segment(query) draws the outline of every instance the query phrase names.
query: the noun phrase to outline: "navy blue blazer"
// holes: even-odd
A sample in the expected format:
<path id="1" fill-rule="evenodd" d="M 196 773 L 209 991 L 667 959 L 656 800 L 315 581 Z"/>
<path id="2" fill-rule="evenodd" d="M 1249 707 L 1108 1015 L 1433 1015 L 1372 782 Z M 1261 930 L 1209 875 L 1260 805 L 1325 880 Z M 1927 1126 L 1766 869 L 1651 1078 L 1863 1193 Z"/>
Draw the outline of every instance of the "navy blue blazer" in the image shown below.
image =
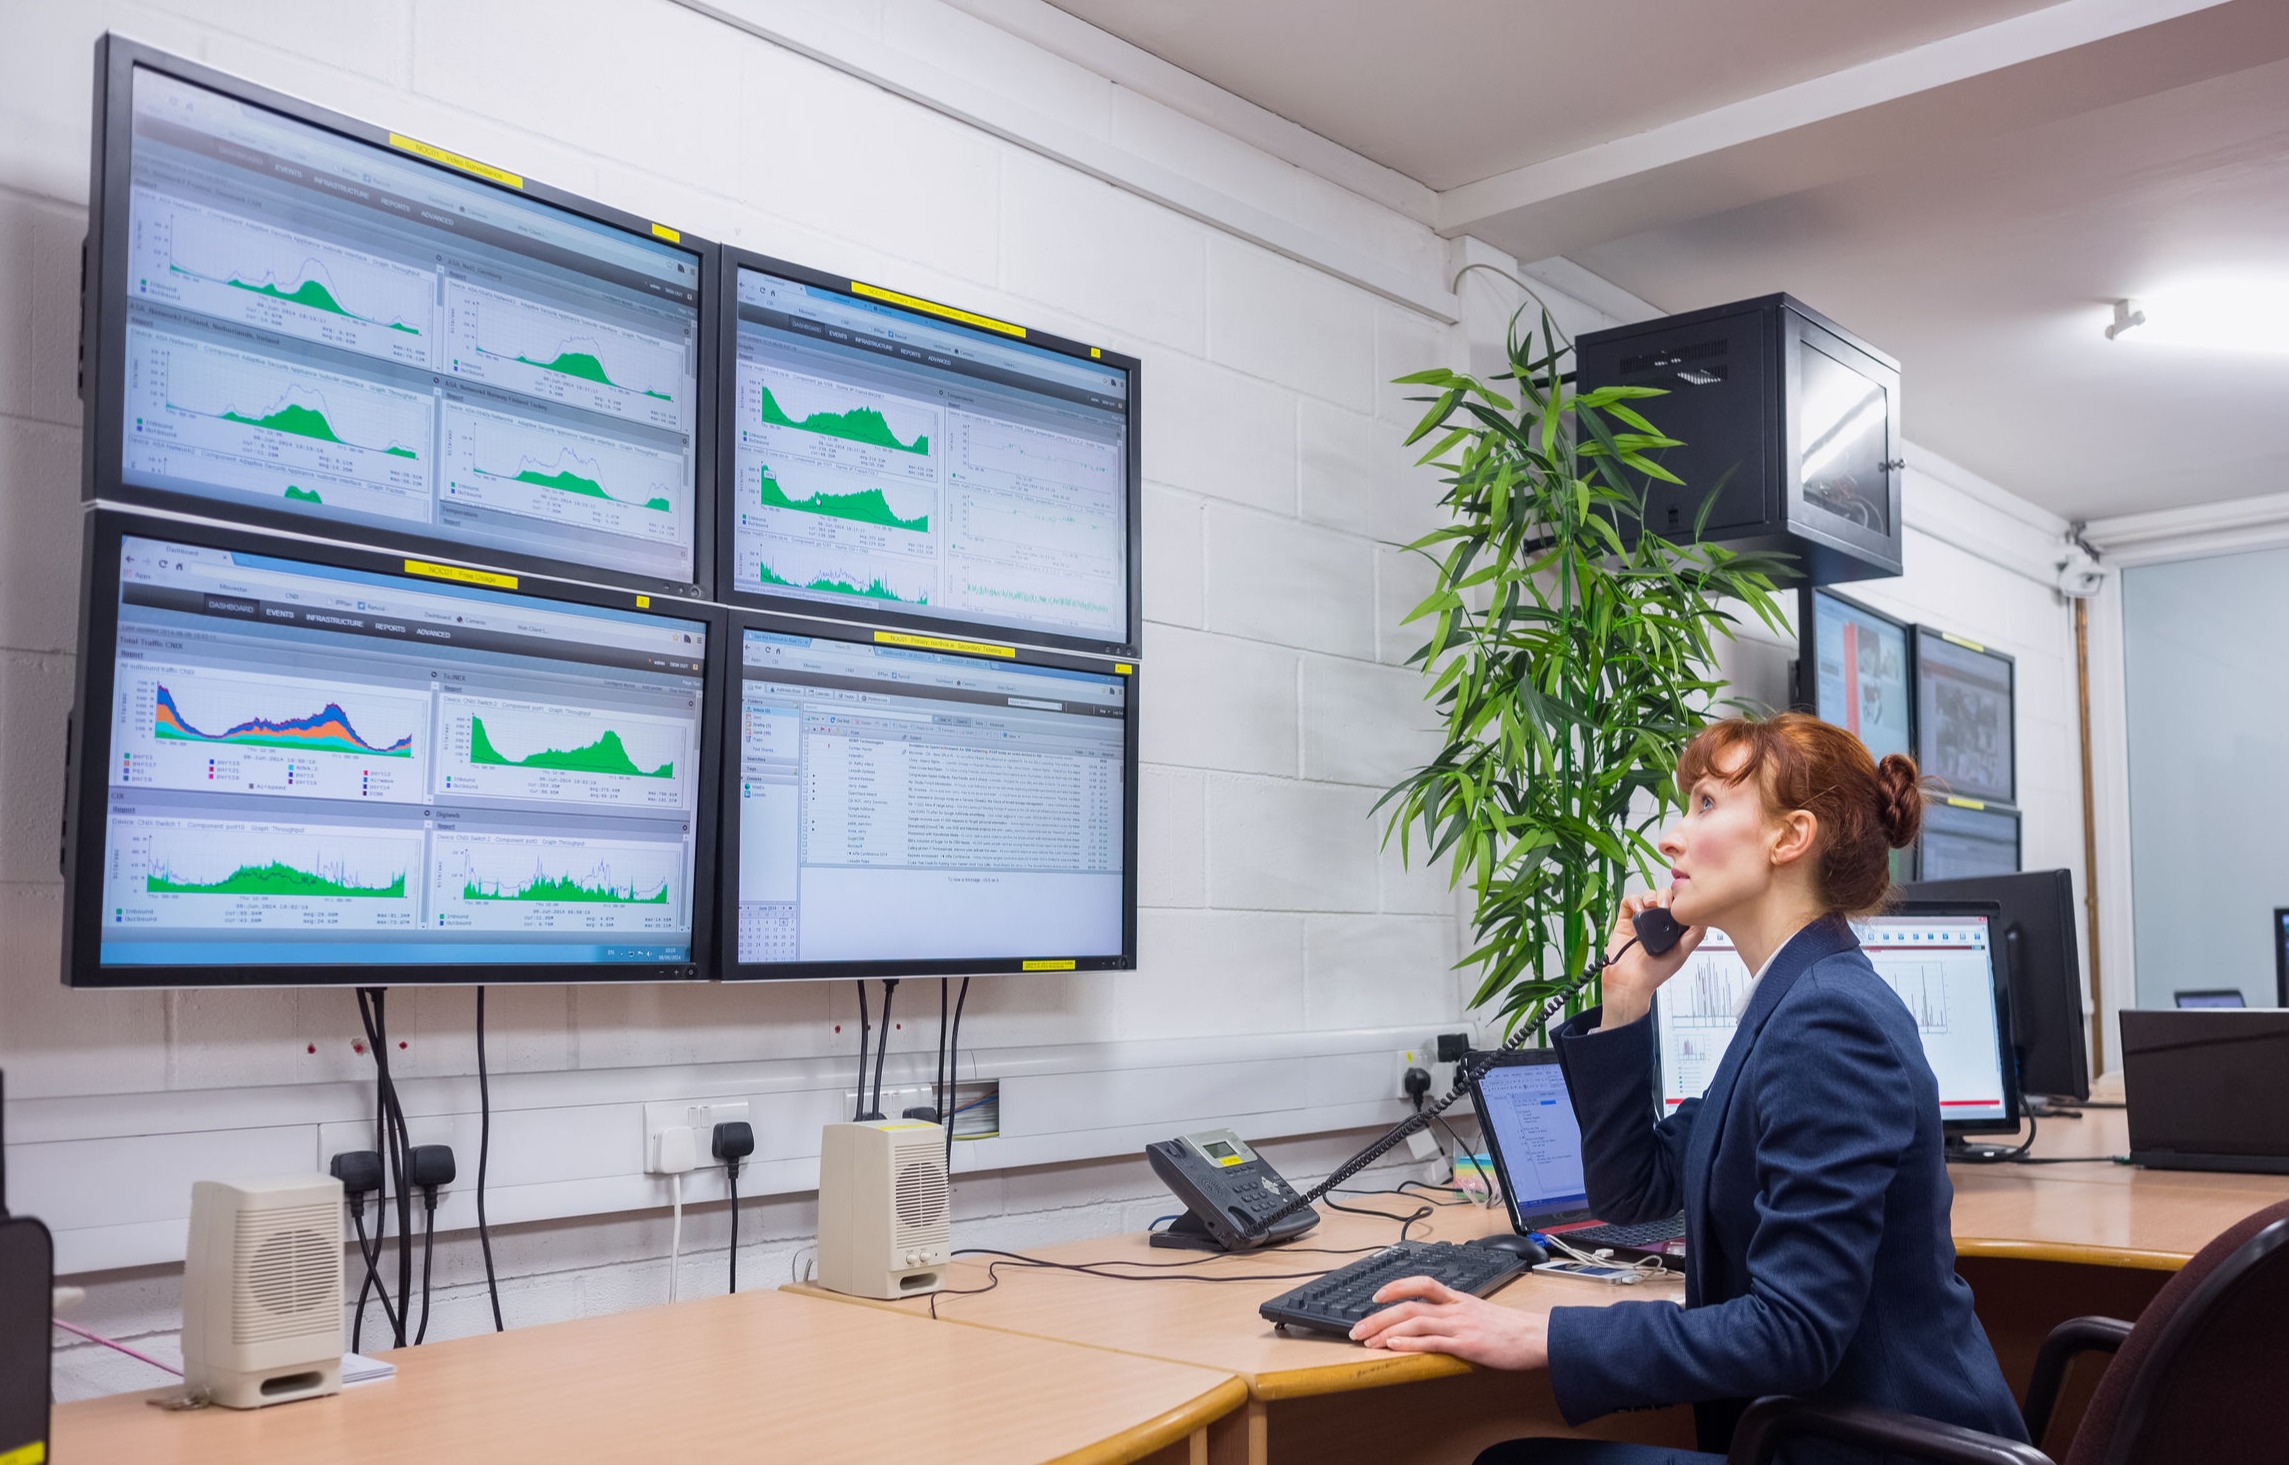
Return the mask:
<path id="1" fill-rule="evenodd" d="M 1955 1263 L 1938 1094 L 1911 1012 L 1874 970 L 1845 922 L 1826 919 L 1792 936 L 1759 981 L 1705 1095 L 1655 1123 L 1651 1113 L 1656 1040 L 1650 1018 L 1602 1033 L 1595 1009 L 1561 1027 L 1556 1042 L 1582 1130 L 1588 1201 L 1601 1219 L 1620 1224 L 1686 1214 L 1686 1306 L 1652 1300 L 1550 1313 L 1549 1367 L 1556 1399 L 1570 1424 L 1623 1408 L 1695 1403 L 1700 1449 L 1724 1452 L 1741 1411 L 1756 1396 L 1780 1393 L 1891 1408 L 2024 1441 L 2024 1425 Z M 1788 1451 L 1789 1461 L 1871 1462 L 1868 1452 L 1806 1441 Z"/>

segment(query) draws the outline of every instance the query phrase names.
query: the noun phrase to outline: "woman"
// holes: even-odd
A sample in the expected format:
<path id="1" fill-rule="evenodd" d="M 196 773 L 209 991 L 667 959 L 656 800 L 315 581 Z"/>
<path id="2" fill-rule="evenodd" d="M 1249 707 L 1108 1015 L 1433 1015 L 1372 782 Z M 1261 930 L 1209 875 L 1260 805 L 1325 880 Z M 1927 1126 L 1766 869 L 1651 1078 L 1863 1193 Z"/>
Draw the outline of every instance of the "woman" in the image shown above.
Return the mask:
<path id="1" fill-rule="evenodd" d="M 1687 1214 L 1686 1307 L 1655 1301 L 1522 1313 L 1415 1278 L 1390 1285 L 1353 1335 L 1373 1348 L 1451 1353 L 1491 1367 L 1548 1368 L 1559 1407 L 1572 1424 L 1619 1409 L 1692 1402 L 1702 1451 L 1723 1451 L 1747 1402 L 1776 1393 L 1896 1409 L 2023 1440 L 2023 1425 L 1954 1263 L 1938 1094 L 1910 1012 L 1864 957 L 1846 919 L 1878 910 L 1889 892 L 1888 851 L 1916 838 L 1923 804 L 1913 761 L 1893 754 L 1877 765 L 1853 734 L 1793 712 L 1764 721 L 1725 720 L 1703 730 L 1681 758 L 1677 780 L 1688 805 L 1658 844 L 1673 866 L 1670 891 L 1624 901 L 1603 978 L 1605 1003 L 1561 1027 L 1555 1038 L 1582 1126 L 1587 1192 L 1598 1216 L 1617 1223 Z M 1656 1047 L 1648 1006 L 1712 927 L 1726 933 L 1755 977 L 1735 1034 L 1706 1094 L 1654 1123 L 1648 1105 Z M 1487 1451 L 1479 1465 L 1711 1461 L 1721 1456 L 1602 1442 L 1520 1440 Z M 1664 904 L 1689 931 L 1672 951 L 1654 958 L 1629 941 L 1631 916 Z M 1873 1462 L 1868 1453 L 1805 1439 L 1785 1452 L 1789 1461 Z"/>

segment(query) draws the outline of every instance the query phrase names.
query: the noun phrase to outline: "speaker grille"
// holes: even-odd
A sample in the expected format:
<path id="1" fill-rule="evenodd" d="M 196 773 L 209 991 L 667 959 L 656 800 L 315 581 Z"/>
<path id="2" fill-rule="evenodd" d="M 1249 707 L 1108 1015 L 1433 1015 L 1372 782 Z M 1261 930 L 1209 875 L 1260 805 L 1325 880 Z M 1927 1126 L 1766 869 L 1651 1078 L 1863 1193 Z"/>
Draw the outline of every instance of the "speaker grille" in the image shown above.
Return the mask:
<path id="1" fill-rule="evenodd" d="M 332 1203 L 267 1211 L 241 1211 L 236 1218 L 232 1320 L 233 1342 L 244 1345 L 307 1334 L 320 1324 L 338 1325 L 342 1268 L 339 1206 Z"/>
<path id="2" fill-rule="evenodd" d="M 932 1131 L 920 1144 L 909 1142 L 900 1146 L 892 1158 L 895 1166 L 894 1207 L 897 1222 L 894 1247 L 901 1251 L 944 1245 L 950 1240 L 949 1195 L 938 1132 Z"/>

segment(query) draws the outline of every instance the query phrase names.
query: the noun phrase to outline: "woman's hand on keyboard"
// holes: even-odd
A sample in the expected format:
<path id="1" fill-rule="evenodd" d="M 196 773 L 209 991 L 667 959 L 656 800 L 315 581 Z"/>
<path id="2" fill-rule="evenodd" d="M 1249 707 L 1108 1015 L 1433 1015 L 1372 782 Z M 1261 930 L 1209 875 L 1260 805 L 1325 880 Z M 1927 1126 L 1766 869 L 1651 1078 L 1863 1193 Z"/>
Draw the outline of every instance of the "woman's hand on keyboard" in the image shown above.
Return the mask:
<path id="1" fill-rule="evenodd" d="M 1350 1338 L 1367 1346 L 1401 1352 L 1446 1353 L 1487 1367 L 1518 1370 L 1546 1367 L 1548 1356 L 1546 1315 L 1516 1310 L 1455 1290 L 1429 1277 L 1416 1277 L 1394 1281 L 1376 1292 L 1376 1302 L 1389 1305 L 1363 1319 L 1351 1329 Z"/>

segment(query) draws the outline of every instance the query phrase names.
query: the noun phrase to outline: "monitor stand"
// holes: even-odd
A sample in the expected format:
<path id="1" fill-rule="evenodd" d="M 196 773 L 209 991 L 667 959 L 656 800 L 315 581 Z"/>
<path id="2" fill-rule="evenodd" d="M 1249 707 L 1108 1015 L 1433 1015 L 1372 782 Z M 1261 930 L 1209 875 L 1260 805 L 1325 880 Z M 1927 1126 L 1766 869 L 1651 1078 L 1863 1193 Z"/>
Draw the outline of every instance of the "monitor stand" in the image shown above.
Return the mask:
<path id="1" fill-rule="evenodd" d="M 2028 1094 L 2023 1096 L 2023 1102 L 2026 1113 L 2035 1117 L 2083 1117 L 2079 1103 L 2085 1102 L 2049 1096 Z"/>
<path id="2" fill-rule="evenodd" d="M 1960 1137 L 1951 1137 L 1946 1142 L 1944 1158 L 1949 1163 L 2002 1163 L 2018 1159 L 2023 1152 L 2017 1142 L 2003 1143 L 1976 1142 Z"/>

